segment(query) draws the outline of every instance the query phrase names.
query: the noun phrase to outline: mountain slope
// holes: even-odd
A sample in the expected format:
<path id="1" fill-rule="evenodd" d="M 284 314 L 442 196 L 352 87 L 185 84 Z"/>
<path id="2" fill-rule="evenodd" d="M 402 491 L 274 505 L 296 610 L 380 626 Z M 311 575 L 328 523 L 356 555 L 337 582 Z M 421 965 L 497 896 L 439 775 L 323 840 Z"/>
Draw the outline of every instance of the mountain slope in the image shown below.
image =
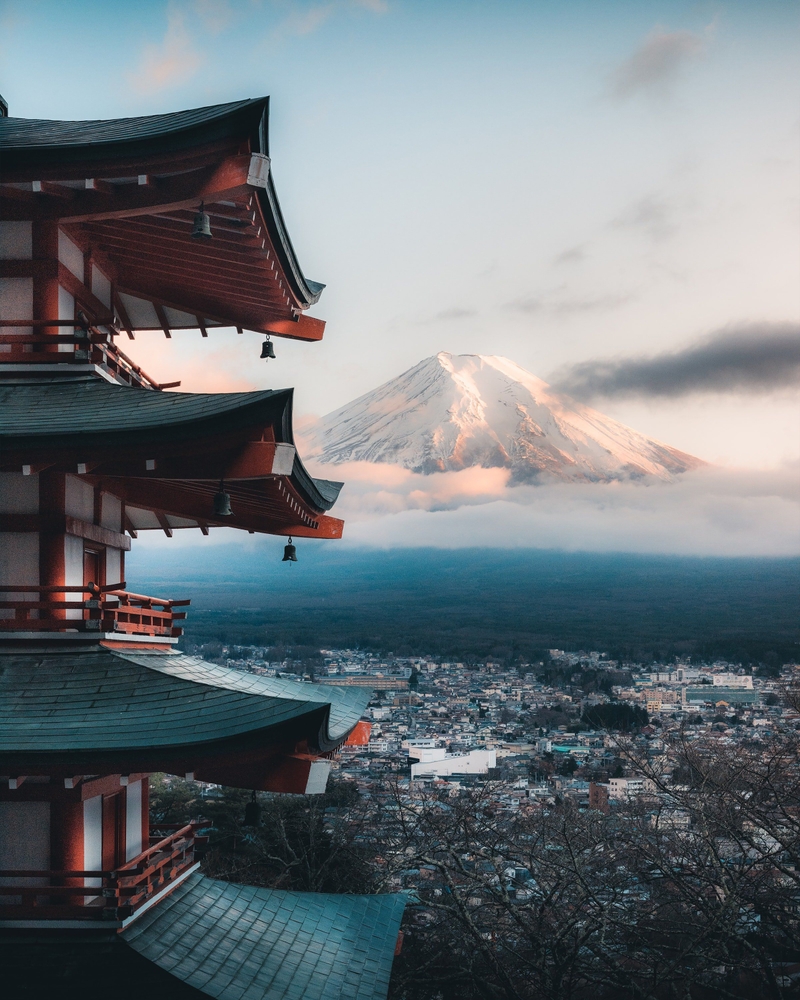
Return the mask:
<path id="1" fill-rule="evenodd" d="M 454 355 L 442 352 L 317 421 L 310 429 L 306 453 L 326 464 L 360 461 L 392 463 L 423 474 L 474 467 L 509 467 L 513 482 L 532 482 L 547 479 L 599 482 L 653 476 L 668 481 L 681 472 L 704 465 L 702 461 L 649 438 L 551 388 L 546 383 L 506 358 L 496 356 Z"/>

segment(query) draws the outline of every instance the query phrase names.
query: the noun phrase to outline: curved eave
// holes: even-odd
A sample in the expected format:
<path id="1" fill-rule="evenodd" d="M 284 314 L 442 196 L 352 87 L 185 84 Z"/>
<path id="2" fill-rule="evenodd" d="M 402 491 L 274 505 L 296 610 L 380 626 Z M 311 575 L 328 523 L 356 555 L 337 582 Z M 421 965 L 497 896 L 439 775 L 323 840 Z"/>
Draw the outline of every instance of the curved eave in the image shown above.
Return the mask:
<path id="1" fill-rule="evenodd" d="M 358 722 L 371 694 L 357 689 L 346 690 L 248 674 L 177 653 L 100 650 L 40 654 L 4 649 L 0 653 L 3 669 L 0 678 L 0 765 L 26 766 L 44 772 L 96 761 L 111 767 L 116 763 L 144 771 L 174 761 L 190 764 L 219 756 L 282 750 L 304 740 L 316 752 L 327 753 L 341 745 Z"/>
<path id="2" fill-rule="evenodd" d="M 219 478 L 226 477 L 232 495 L 239 495 L 243 505 L 258 504 L 259 493 L 280 492 L 275 479 L 286 480 L 285 501 L 290 509 L 300 504 L 312 520 L 335 505 L 342 484 L 312 478 L 294 449 L 292 418 L 293 390 L 263 390 L 259 392 L 216 394 L 159 393 L 92 380 L 76 380 L 43 387 L 34 383 L 0 384 L 0 466 L 14 472 L 24 466 L 48 465 L 71 473 L 83 462 L 87 475 L 130 484 L 127 491 L 120 487 L 122 498 L 140 506 L 148 490 L 161 497 L 161 507 L 180 517 L 181 509 L 167 506 L 162 492 L 169 488 L 177 498 L 181 491 L 198 493 L 210 513 Z M 275 445 L 288 446 L 293 463 L 279 474 L 274 473 Z M 259 450 L 264 449 L 270 471 L 258 476 Z M 290 516 L 280 534 L 303 533 Z M 251 530 L 262 530 L 249 522 L 238 524 L 225 522 Z M 156 468 L 147 473 L 146 459 L 155 460 Z M 254 452 L 250 471 L 244 458 Z M 323 533 L 323 537 L 339 537 L 337 533 Z M 231 454 L 238 455 L 238 471 Z M 68 432 L 53 432 L 67 426 Z"/>
<path id="3" fill-rule="evenodd" d="M 301 269 L 287 230 L 270 171 L 266 189 L 259 189 L 257 194 L 259 203 L 270 238 L 281 263 L 282 268 L 290 284 L 293 294 L 301 308 L 308 308 L 318 302 L 325 285 L 305 278 Z"/>
<path id="4" fill-rule="evenodd" d="M 270 99 L 266 97 L 163 115 L 100 121 L 66 122 L 0 118 L 0 183 L 15 184 L 45 180 L 52 184 L 89 177 L 98 178 L 101 186 L 123 173 L 161 172 L 180 174 L 182 160 L 204 151 L 245 144 L 254 153 L 269 156 L 268 120 Z M 305 278 L 286 227 L 270 172 L 264 186 L 250 187 L 296 308 L 302 312 L 317 302 L 325 285 Z M 320 339 L 317 335 L 282 328 L 281 321 L 293 317 L 274 314 L 274 303 L 267 305 L 263 321 L 254 320 L 251 307 L 238 322 L 209 299 L 199 311 L 214 323 L 231 323 L 270 332 L 299 339 Z M 65 203 L 62 217 L 67 225 L 74 218 L 72 235 L 80 241 L 80 225 L 92 226 L 91 200 L 104 204 L 102 195 L 73 192 L 85 207 L 76 211 L 75 204 Z M 197 313 L 192 303 L 181 296 L 179 285 L 171 295 L 161 295 L 162 303 L 177 312 Z M 184 220 L 174 210 L 169 222 L 178 236 L 191 225 L 191 214 Z M 148 290 L 131 287 L 118 277 L 116 283 L 126 294 L 148 297 Z M 9 204 L 10 218 L 25 218 L 25 206 Z M 136 218 L 146 221 L 159 214 L 158 203 L 153 203 L 151 216 L 134 209 Z M 5 194 L 31 198 L 28 193 L 6 189 Z M 101 233 L 89 232 L 89 243 L 103 238 Z M 175 171 L 169 171 L 169 159 L 175 159 Z M 109 172 L 108 181 L 103 179 L 104 169 Z M 204 173 L 197 170 L 198 184 Z M 192 195 L 184 190 L 184 201 Z"/>

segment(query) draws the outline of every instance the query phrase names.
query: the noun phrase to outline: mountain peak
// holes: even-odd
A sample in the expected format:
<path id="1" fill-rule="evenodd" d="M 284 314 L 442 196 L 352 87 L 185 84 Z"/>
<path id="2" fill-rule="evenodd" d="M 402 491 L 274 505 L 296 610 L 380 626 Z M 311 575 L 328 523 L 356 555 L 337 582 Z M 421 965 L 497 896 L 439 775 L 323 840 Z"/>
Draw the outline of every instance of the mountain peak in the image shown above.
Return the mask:
<path id="1" fill-rule="evenodd" d="M 457 355 L 441 351 L 388 382 L 320 419 L 310 430 L 311 456 L 326 464 L 360 461 L 393 463 L 421 473 L 461 470 L 472 466 L 510 468 L 513 482 L 532 482 L 545 479 L 598 482 L 647 477 L 671 480 L 675 475 L 705 463 L 649 438 L 553 389 L 548 384 L 506 357 L 491 355 Z"/>

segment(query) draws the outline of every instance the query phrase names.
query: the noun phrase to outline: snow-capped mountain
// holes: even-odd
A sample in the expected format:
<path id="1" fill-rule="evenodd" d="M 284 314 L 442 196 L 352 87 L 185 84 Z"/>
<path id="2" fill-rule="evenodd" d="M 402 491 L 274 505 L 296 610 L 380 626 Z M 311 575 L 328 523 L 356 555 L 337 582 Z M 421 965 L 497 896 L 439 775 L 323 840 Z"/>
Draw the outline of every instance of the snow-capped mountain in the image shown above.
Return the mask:
<path id="1" fill-rule="evenodd" d="M 424 360 L 401 375 L 316 421 L 307 431 L 306 454 L 326 465 L 355 461 L 396 464 L 416 472 L 429 473 L 475 467 L 504 467 L 511 470 L 511 481 L 519 483 L 547 480 L 603 482 L 652 476 L 666 481 L 705 462 L 648 438 L 609 417 L 562 394 L 510 360 L 497 356 L 440 354 Z"/>

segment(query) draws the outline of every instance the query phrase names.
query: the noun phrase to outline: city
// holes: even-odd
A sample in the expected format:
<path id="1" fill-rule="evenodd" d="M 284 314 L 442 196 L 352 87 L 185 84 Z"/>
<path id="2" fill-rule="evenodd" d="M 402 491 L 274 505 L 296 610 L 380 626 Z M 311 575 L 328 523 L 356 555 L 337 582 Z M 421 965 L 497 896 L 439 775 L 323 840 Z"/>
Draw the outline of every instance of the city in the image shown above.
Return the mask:
<path id="1" fill-rule="evenodd" d="M 337 871 L 337 891 L 393 891 L 408 894 L 402 949 L 393 973 L 392 997 L 449 996 L 466 989 L 505 996 L 583 996 L 589 982 L 633 996 L 650 981 L 714 995 L 771 996 L 763 976 L 772 980 L 776 996 L 793 995 L 800 969 L 792 957 L 800 909 L 796 796 L 800 788 L 798 664 L 768 665 L 749 673 L 731 662 L 652 664 L 614 662 L 603 653 L 552 649 L 541 663 L 454 663 L 427 656 L 378 656 L 355 649 L 321 649 L 316 657 L 271 659 L 276 649 L 218 645 L 202 649 L 234 669 L 284 677 L 297 671 L 306 683 L 369 688 L 373 694 L 364 719 L 332 763 L 328 793 L 303 816 L 303 843 L 316 818 L 327 845 L 324 862 L 311 850 L 322 879 Z M 266 862 L 289 848 L 229 817 L 235 802 L 221 789 L 208 787 L 189 796 L 187 806 L 212 817 L 210 866 L 231 879 L 283 881 L 296 862 L 288 859 L 280 871 Z M 271 826 L 286 823 L 287 808 L 268 795 L 263 802 Z M 230 854 L 230 836 L 240 837 L 238 860 Z"/>

